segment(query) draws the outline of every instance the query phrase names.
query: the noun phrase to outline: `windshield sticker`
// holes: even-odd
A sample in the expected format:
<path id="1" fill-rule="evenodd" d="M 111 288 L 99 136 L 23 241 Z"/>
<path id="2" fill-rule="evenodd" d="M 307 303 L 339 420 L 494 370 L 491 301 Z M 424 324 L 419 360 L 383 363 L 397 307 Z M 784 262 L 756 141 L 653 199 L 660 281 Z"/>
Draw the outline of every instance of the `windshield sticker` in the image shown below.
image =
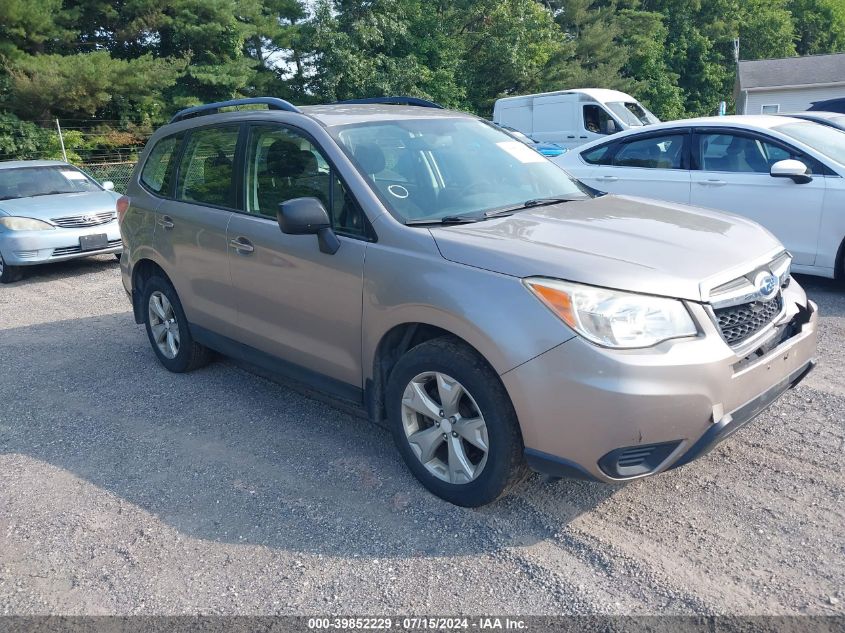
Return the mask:
<path id="1" fill-rule="evenodd" d="M 397 198 L 402 199 L 408 198 L 409 194 L 408 190 L 402 185 L 393 184 L 388 187 L 388 192 L 392 195 Z"/>
<path id="2" fill-rule="evenodd" d="M 547 160 L 542 155 L 524 144 L 517 141 L 496 142 L 496 145 L 507 152 L 522 163 L 541 163 Z"/>
<path id="3" fill-rule="evenodd" d="M 76 171 L 68 170 L 62 170 L 61 173 L 66 179 L 71 180 L 83 181 L 87 180 L 86 176 L 80 172 Z"/>

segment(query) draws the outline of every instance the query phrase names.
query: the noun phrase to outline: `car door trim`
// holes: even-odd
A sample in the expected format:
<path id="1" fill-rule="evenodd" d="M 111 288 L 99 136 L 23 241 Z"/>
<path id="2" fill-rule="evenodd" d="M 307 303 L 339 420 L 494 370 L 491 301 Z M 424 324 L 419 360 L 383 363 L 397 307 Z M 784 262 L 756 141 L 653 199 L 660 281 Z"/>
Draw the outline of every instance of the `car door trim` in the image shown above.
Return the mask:
<path id="1" fill-rule="evenodd" d="M 201 326 L 189 322 L 190 333 L 197 342 L 226 356 L 243 362 L 276 376 L 284 378 L 307 388 L 313 388 L 362 406 L 364 405 L 364 390 L 359 386 L 350 384 L 267 353 Z"/>

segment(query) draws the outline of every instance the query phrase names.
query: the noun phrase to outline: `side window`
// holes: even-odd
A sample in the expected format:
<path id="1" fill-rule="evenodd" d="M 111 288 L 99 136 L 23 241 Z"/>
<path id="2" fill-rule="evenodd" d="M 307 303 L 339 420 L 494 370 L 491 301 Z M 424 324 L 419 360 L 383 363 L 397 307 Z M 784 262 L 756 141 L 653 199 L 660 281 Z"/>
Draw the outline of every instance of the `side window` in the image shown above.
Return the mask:
<path id="1" fill-rule="evenodd" d="M 707 133 L 699 135 L 699 147 L 700 157 L 699 164 L 703 171 L 714 171 L 744 173 L 769 173 L 772 165 L 778 161 L 795 157 L 789 151 L 780 146 L 755 137 L 730 134 Z M 811 170 L 815 171 L 811 163 Z"/>
<path id="2" fill-rule="evenodd" d="M 609 165 L 612 154 L 612 144 L 607 145 L 603 145 L 585 152 L 581 156 L 587 163 L 598 165 Z"/>
<path id="3" fill-rule="evenodd" d="M 299 197 L 317 197 L 329 211 L 334 229 L 341 233 L 363 236 L 367 230 L 362 211 L 317 147 L 306 137 L 290 129 L 277 126 L 252 126 L 247 153 L 247 212 L 275 219 L 280 203 Z"/>
<path id="4" fill-rule="evenodd" d="M 658 169 L 683 169 L 683 151 L 686 134 L 675 134 L 674 135 L 652 136 L 645 139 L 637 139 L 624 143 L 616 153 L 613 159 L 613 166 L 636 167 Z"/>
<path id="5" fill-rule="evenodd" d="M 182 133 L 159 140 L 152 149 L 144 165 L 140 178 L 143 184 L 155 193 L 167 193 L 174 166 L 175 158 L 182 140 Z"/>
<path id="6" fill-rule="evenodd" d="M 180 200 L 232 208 L 236 207 L 234 179 L 234 160 L 239 131 L 239 126 L 222 126 L 195 130 L 190 133 L 180 165 L 176 196 Z"/>
<path id="7" fill-rule="evenodd" d="M 598 105 L 585 105 L 583 108 L 583 114 L 584 130 L 598 134 L 609 134 L 616 131 L 614 121 L 614 129 L 611 131 L 609 123 L 612 119 L 605 109 Z"/>

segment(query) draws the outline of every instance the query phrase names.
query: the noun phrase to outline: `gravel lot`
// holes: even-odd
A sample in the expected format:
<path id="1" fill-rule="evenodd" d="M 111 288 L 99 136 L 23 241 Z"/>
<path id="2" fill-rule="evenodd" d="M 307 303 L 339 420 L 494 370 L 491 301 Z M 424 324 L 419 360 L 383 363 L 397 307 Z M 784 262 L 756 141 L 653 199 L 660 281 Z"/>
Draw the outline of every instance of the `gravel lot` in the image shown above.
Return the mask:
<path id="1" fill-rule="evenodd" d="M 509 498 L 478 511 L 452 507 L 425 492 L 406 471 L 386 432 L 349 412 L 257 376 L 224 360 L 190 375 L 171 375 L 157 364 L 141 327 L 134 325 L 113 258 L 100 257 L 33 270 L 25 280 L 0 289 L 0 614 L 276 614 L 575 613 L 844 614 L 845 602 L 845 288 L 809 277 L 800 280 L 821 307 L 820 366 L 801 386 L 703 460 L 664 475 L 618 487 L 574 481 L 543 482 L 535 476 Z"/>

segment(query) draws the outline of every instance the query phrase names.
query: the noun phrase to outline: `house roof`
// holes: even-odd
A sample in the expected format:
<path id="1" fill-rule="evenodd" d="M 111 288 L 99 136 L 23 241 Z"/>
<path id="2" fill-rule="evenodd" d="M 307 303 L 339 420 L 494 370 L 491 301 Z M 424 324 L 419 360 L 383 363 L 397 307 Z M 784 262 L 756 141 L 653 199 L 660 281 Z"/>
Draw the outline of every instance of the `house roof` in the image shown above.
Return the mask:
<path id="1" fill-rule="evenodd" d="M 758 88 L 826 84 L 845 83 L 845 53 L 839 54 L 819 55 L 750 61 L 740 61 L 738 65 L 738 82 L 740 90 L 746 90 Z"/>

